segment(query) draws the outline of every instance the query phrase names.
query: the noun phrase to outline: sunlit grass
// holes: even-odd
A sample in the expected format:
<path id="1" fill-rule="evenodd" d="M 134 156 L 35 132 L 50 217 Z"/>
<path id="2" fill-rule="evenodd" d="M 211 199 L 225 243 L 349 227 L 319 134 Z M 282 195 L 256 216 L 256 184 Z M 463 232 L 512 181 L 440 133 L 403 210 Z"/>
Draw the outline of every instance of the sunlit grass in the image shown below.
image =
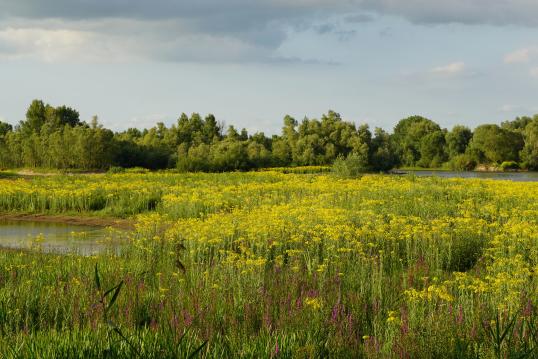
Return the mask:
<path id="1" fill-rule="evenodd" d="M 186 356 L 200 348 L 198 354 L 210 357 L 478 357 L 535 357 L 538 247 L 538 183 L 367 175 L 357 179 L 340 179 L 324 174 L 287 174 L 269 171 L 256 173 L 186 174 L 159 173 L 100 175 L 0 180 L 0 209 L 4 211 L 100 213 L 107 216 L 132 217 L 137 223 L 128 247 L 118 255 L 112 250 L 93 257 L 63 256 L 34 252 L 0 251 L 0 351 L 12 356 L 93 357 L 120 356 L 166 357 Z M 102 298 L 109 288 L 108 301 L 121 284 L 111 309 L 106 310 Z"/>

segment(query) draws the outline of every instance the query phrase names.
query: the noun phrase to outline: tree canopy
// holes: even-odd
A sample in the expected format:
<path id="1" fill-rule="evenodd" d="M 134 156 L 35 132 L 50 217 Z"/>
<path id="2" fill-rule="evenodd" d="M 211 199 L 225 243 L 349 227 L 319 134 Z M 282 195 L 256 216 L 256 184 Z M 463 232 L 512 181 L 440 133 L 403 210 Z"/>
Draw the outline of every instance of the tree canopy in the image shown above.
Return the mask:
<path id="1" fill-rule="evenodd" d="M 372 132 L 367 124 L 358 125 L 345 120 L 336 111 L 329 111 L 318 119 L 305 117 L 299 121 L 288 115 L 284 117 L 281 134 L 268 137 L 262 132 L 251 134 L 245 129 L 238 130 L 232 125 L 226 127 L 211 114 L 204 117 L 197 113 L 189 115 L 182 113 L 171 126 L 160 123 L 149 129 L 130 128 L 119 132 L 114 132 L 103 127 L 95 116 L 88 122 L 81 121 L 79 111 L 64 105 L 55 107 L 35 99 L 27 109 L 25 119 L 15 126 L 0 121 L 0 167 L 46 167 L 64 169 L 106 169 L 112 166 L 131 167 L 139 166 L 152 169 L 175 168 L 181 171 L 226 171 L 278 166 L 330 165 L 338 158 L 348 158 L 354 170 L 369 171 L 386 171 L 397 166 L 446 167 L 457 169 L 473 169 L 478 163 L 499 166 L 504 162 L 514 161 L 524 168 L 538 169 L 538 116 L 517 118 L 499 125 L 489 124 L 479 126 L 473 131 L 467 127 L 459 125 L 448 131 L 432 120 L 421 116 L 410 116 L 397 122 L 392 134 L 378 128 Z"/>

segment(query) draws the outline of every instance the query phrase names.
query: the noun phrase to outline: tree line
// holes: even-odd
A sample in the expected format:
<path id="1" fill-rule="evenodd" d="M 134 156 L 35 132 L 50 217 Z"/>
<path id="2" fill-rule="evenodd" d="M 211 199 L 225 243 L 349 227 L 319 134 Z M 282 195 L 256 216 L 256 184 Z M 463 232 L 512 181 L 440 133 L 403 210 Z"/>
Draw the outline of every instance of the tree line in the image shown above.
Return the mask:
<path id="1" fill-rule="evenodd" d="M 281 135 L 266 136 L 263 132 L 250 134 L 244 129 L 239 131 L 233 126 L 224 127 L 212 114 L 203 117 L 196 113 L 189 116 L 182 114 L 175 124 L 168 127 L 161 123 L 149 129 L 131 128 L 121 132 L 114 132 L 100 125 L 96 116 L 89 123 L 80 120 L 80 115 L 75 109 L 65 106 L 54 107 L 39 100 L 34 100 L 27 109 L 26 118 L 15 126 L 0 121 L 0 166 L 4 168 L 17 168 L 21 167 L 93 170 L 103 170 L 112 167 L 143 167 L 153 169 L 176 168 L 181 171 L 221 171 L 242 170 L 278 166 L 326 165 L 348 157 L 360 171 L 386 171 L 395 167 L 443 167 L 459 170 L 470 170 L 484 165 L 496 168 L 517 168 L 538 170 L 538 117 L 521 117 L 500 124 L 484 124 L 472 130 L 465 126 L 456 126 L 450 130 L 444 129 L 432 120 L 419 116 L 413 116 L 400 120 L 391 134 L 378 127 L 372 132 L 367 124 L 358 126 L 351 122 L 343 120 L 337 112 L 330 111 L 319 119 L 304 118 L 301 122 L 289 116 L 284 117 Z"/>

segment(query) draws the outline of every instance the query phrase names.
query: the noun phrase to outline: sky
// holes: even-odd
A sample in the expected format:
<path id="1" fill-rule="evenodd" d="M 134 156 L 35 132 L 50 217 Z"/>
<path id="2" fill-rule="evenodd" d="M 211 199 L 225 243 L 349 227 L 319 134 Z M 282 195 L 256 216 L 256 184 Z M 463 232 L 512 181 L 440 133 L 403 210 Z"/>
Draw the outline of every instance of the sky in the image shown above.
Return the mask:
<path id="1" fill-rule="evenodd" d="M 157 122 L 174 123 L 181 113 L 215 114 L 217 119 L 252 132 L 280 133 L 283 116 L 318 118 L 330 109 L 340 113 L 345 120 L 391 130 L 400 119 L 416 114 L 430 118 L 447 129 L 459 123 L 473 127 L 485 123 L 495 123 L 538 112 L 538 1 L 532 0 L 136 0 L 0 0 L 0 121 L 15 124 L 22 120 L 31 101 L 37 98 L 56 106 L 65 104 L 78 110 L 84 121 L 96 114 L 106 127 L 119 131 L 131 127 L 152 127 Z"/>

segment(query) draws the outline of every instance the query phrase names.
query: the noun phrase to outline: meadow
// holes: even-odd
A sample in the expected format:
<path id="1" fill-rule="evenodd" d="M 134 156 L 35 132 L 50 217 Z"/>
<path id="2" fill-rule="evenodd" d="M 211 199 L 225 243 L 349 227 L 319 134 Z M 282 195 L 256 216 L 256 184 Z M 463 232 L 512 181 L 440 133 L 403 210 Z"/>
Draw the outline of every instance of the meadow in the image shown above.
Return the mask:
<path id="1" fill-rule="evenodd" d="M 41 253 L 38 241 L 34 250 L 0 250 L 0 352 L 6 357 L 103 357 L 164 358 L 198 356 L 210 358 L 235 357 L 309 358 L 322 357 L 408 358 L 521 358 L 538 356 L 537 286 L 538 254 L 538 183 L 467 179 L 420 178 L 412 176 L 367 175 L 354 179 L 340 179 L 330 174 L 280 170 L 222 174 L 130 173 L 0 179 L 0 212 L 130 219 L 135 226 L 120 254 L 112 249 L 95 256 L 62 255 Z"/>

